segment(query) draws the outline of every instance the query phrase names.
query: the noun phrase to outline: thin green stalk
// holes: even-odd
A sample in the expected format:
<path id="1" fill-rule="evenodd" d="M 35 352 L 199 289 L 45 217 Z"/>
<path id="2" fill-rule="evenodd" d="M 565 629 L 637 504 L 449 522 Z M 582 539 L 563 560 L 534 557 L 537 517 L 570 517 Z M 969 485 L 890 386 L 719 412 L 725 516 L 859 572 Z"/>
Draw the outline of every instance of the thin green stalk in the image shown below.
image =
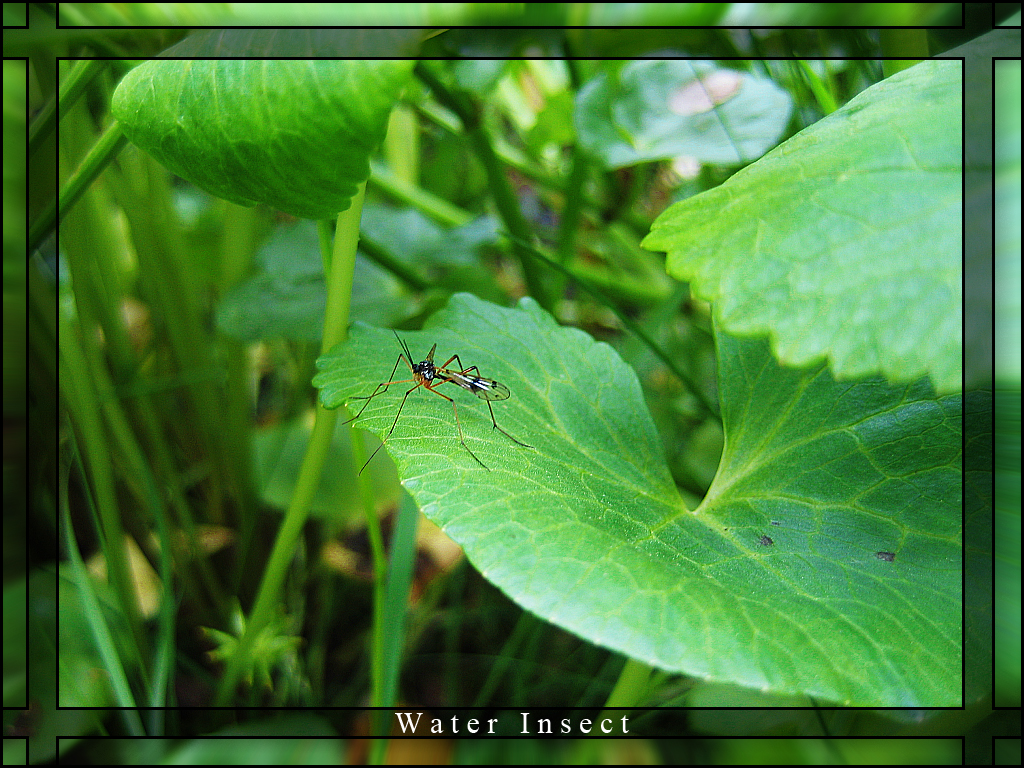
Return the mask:
<path id="1" fill-rule="evenodd" d="M 458 115 L 463 125 L 464 132 L 486 172 L 491 192 L 500 217 L 508 230 L 513 234 L 512 248 L 520 263 L 530 293 L 542 307 L 552 310 L 554 295 L 550 295 L 541 271 L 522 249 L 520 243 L 530 243 L 533 239 L 533 232 L 522 213 L 517 197 L 510 184 L 489 137 L 481 124 L 478 110 L 461 94 L 447 88 L 425 63 L 421 61 L 416 64 L 414 72 L 432 91 L 436 99 Z"/>
<path id="2" fill-rule="evenodd" d="M 583 187 L 588 175 L 589 165 L 577 140 L 571 147 L 570 169 L 563 191 L 564 204 L 561 212 L 558 226 L 556 255 L 558 261 L 564 265 L 569 262 L 575 247 L 576 237 L 582 215 L 584 200 Z M 572 59 L 572 47 L 567 37 L 563 41 L 563 51 L 565 55 L 565 65 L 573 92 L 578 92 L 584 83 L 576 61 Z"/>
<path id="3" fill-rule="evenodd" d="M 126 708 L 125 721 L 132 736 L 141 737 L 146 735 L 140 717 L 135 709 L 135 702 L 122 661 L 118 655 L 114 641 L 93 588 L 75 538 L 69 509 L 67 481 L 68 468 L 62 468 L 60 475 L 60 485 L 59 504 L 61 508 L 66 547 L 88 625 L 108 676 L 118 707 Z"/>
<path id="4" fill-rule="evenodd" d="M 523 215 L 517 198 L 499 161 L 489 138 L 482 126 L 477 125 L 467 131 L 470 141 L 482 163 L 487 174 L 490 188 L 500 217 L 510 231 L 517 234 L 518 241 L 529 242 L 533 239 L 533 231 Z M 549 311 L 553 310 L 554 294 L 549 293 L 549 286 L 542 278 L 541 271 L 513 240 L 513 252 L 519 260 L 529 292 L 537 300 L 540 305 Z"/>
<path id="5" fill-rule="evenodd" d="M 387 249 L 383 247 L 375 241 L 362 237 L 360 247 L 364 254 L 374 262 L 397 277 L 404 282 L 412 289 L 416 291 L 425 291 L 433 287 L 432 283 L 422 277 L 410 266 L 396 257 Z"/>
<path id="6" fill-rule="evenodd" d="M 37 252 L 30 256 L 26 277 L 28 293 L 28 328 L 29 358 L 39 366 L 39 370 L 32 370 L 33 366 L 29 365 L 30 375 L 35 381 L 57 382 L 57 319 L 53 310 L 57 299 L 51 286 L 56 281 L 56 277 L 47 267 Z"/>
<path id="7" fill-rule="evenodd" d="M 31 224 L 29 229 L 28 252 L 31 253 L 38 249 L 43 240 L 60 222 L 89 186 L 120 151 L 127 141 L 118 124 L 114 122 L 104 133 L 92 148 L 73 175 L 68 180 L 56 199 L 51 200 L 47 206 Z"/>
<path id="8" fill-rule="evenodd" d="M 460 684 L 464 675 L 460 665 L 457 660 L 461 660 L 460 652 L 461 628 L 466 619 L 466 599 L 468 576 L 471 567 L 466 560 L 462 558 L 442 584 L 443 594 L 438 598 L 447 605 L 453 606 L 451 610 L 440 614 L 446 617 L 442 624 L 443 631 L 442 640 L 442 657 L 445 661 L 443 668 L 444 678 L 443 690 L 448 701 L 461 701 L 462 692 Z"/>
<path id="9" fill-rule="evenodd" d="M 61 84 L 57 98 L 50 100 L 32 121 L 28 133 L 28 156 L 32 157 L 40 147 L 43 141 L 52 134 L 60 118 L 73 106 L 89 85 L 107 66 L 107 61 L 94 59 L 84 59 L 75 63 L 71 71 Z"/>
<path id="10" fill-rule="evenodd" d="M 158 708 L 151 713 L 153 717 L 151 731 L 152 735 L 162 735 L 162 708 L 173 704 L 167 699 L 173 694 L 169 684 L 175 669 L 176 648 L 175 633 L 177 610 L 177 598 L 174 587 L 173 540 L 166 509 L 161 502 L 151 474 L 146 472 L 147 488 L 150 505 L 154 513 L 159 541 L 159 576 L 162 587 L 158 618 L 158 631 L 156 641 L 156 650 L 148 706 Z"/>
<path id="11" fill-rule="evenodd" d="M 391 707 L 396 701 L 398 682 L 405 636 L 406 613 L 416 554 L 416 530 L 419 517 L 419 509 L 412 497 L 404 492 L 399 503 L 397 520 L 390 547 L 390 559 L 387 576 L 384 617 L 385 635 L 384 660 L 384 674 L 381 697 L 376 706 Z"/>
<path id="12" fill-rule="evenodd" d="M 385 613 L 387 561 L 379 519 L 369 501 L 369 490 L 364 485 L 360 491 L 365 502 L 363 507 L 366 514 L 367 532 L 371 554 L 373 573 L 373 623 L 370 665 L 371 669 L 371 687 L 370 696 L 371 706 L 381 706 L 384 699 Z"/>
<path id="13" fill-rule="evenodd" d="M 803 75 L 805 81 L 812 92 L 823 115 L 828 115 L 835 111 L 839 106 L 835 98 L 828 88 L 826 83 L 818 76 L 806 60 L 798 60 L 797 63 Z"/>
<path id="14" fill-rule="evenodd" d="M 219 269 L 215 284 L 216 289 L 222 293 L 232 288 L 247 277 L 251 268 L 254 254 L 258 249 L 263 231 L 263 218 L 266 214 L 258 207 L 245 207 L 221 200 L 215 203 L 222 212 L 222 225 L 219 238 L 217 264 Z M 241 359 L 246 359 L 243 352 L 236 356 Z"/>
<path id="15" fill-rule="evenodd" d="M 387 162 L 387 166 L 394 171 L 396 177 L 412 187 L 418 184 L 420 165 L 420 130 L 415 113 L 407 103 L 399 103 L 393 109 L 389 117 L 389 123 L 382 149 Z"/>
<path id="16" fill-rule="evenodd" d="M 379 519 L 377 515 L 369 479 L 360 473 L 367 460 L 365 446 L 361 435 L 357 434 L 355 428 L 349 426 L 349 437 L 351 448 L 352 470 L 356 477 L 360 505 L 365 519 L 373 573 L 373 612 L 370 655 L 370 706 L 382 706 L 378 703 L 383 699 L 384 681 L 384 667 L 383 663 L 385 643 L 384 621 L 385 611 L 385 580 L 387 561 Z"/>
<path id="17" fill-rule="evenodd" d="M 627 658 L 617 681 L 604 705 L 606 710 L 618 707 L 635 707 L 641 704 L 647 693 L 649 681 L 653 670 L 645 664 L 636 660 Z M 614 713 L 602 712 L 601 718 L 614 716 Z"/>
<path id="18" fill-rule="evenodd" d="M 359 187 L 348 209 L 339 214 L 335 231 L 334 246 L 331 267 L 327 277 L 328 294 L 325 314 L 322 350 L 324 353 L 346 338 L 350 316 L 355 258 L 359 237 L 359 225 L 365 194 L 365 180 Z"/>
<path id="19" fill-rule="evenodd" d="M 588 172 L 588 164 L 578 145 L 573 145 L 571 152 L 571 168 L 563 190 L 564 202 L 558 226 L 557 241 L 557 260 L 563 264 L 568 263 L 573 251 L 577 232 L 582 214 L 584 200 L 583 188 Z"/>
<path id="20" fill-rule="evenodd" d="M 315 419 L 308 446 L 299 471 L 294 492 L 287 509 L 264 574 L 250 618 L 234 652 L 228 662 L 215 699 L 216 707 L 229 704 L 242 673 L 252 666 L 251 654 L 256 636 L 270 623 L 281 602 L 282 589 L 295 548 L 307 518 L 327 459 L 337 420 L 337 411 L 324 409 L 318 402 L 315 411 Z M 327 294 L 322 349 L 327 351 L 341 341 L 347 334 L 359 223 L 365 191 L 365 181 L 360 187 L 349 208 L 338 216 L 334 242 L 334 251 L 327 277 Z"/>
<path id="21" fill-rule="evenodd" d="M 474 709 L 486 706 L 511 665 L 517 660 L 519 647 L 528 639 L 531 632 L 537 628 L 537 622 L 533 615 L 526 611 L 522 611 L 515 626 L 497 655 L 496 659 L 489 672 L 472 705 Z"/>
<path id="22" fill-rule="evenodd" d="M 369 181 L 393 198 L 418 210 L 445 227 L 457 227 L 465 225 L 473 219 L 472 215 L 452 203 L 402 179 L 393 173 L 380 161 L 370 158 L 371 176 Z"/>
<path id="23" fill-rule="evenodd" d="M 61 393 L 82 448 L 88 477 L 93 493 L 100 523 L 99 534 L 107 564 L 108 578 L 130 630 L 130 641 L 127 645 L 134 655 L 132 662 L 137 669 L 144 670 L 143 633 L 125 546 L 125 540 L 115 486 L 110 447 L 101 419 L 102 407 L 94 387 L 85 351 L 80 346 L 85 342 L 76 328 L 60 313 L 59 323 L 60 379 Z"/>
<path id="24" fill-rule="evenodd" d="M 419 509 L 412 497 L 404 493 L 399 503 L 397 523 L 392 537 L 384 603 L 380 625 L 383 629 L 383 644 L 380 655 L 381 681 L 379 696 L 372 705 L 383 709 L 372 712 L 375 721 L 370 734 L 386 734 L 397 698 L 398 682 L 406 636 L 406 615 L 416 553 L 416 529 L 419 516 Z M 370 759 L 370 764 L 383 764 L 388 742 L 386 738 L 372 739 Z"/>

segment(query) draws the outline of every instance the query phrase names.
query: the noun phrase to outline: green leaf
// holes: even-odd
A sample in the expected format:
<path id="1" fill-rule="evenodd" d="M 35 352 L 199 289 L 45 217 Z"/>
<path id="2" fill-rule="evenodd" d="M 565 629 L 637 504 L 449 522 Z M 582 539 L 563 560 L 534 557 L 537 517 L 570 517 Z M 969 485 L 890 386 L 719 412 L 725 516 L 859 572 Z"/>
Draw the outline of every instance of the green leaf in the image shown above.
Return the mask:
<path id="1" fill-rule="evenodd" d="M 466 443 L 491 470 L 483 469 L 459 443 L 451 405 L 421 388 L 410 393 L 387 445 L 406 487 L 424 512 L 462 546 L 480 572 L 526 609 L 591 641 L 660 668 L 777 693 L 802 694 L 859 706 L 956 706 L 960 696 L 960 584 L 959 397 L 936 398 L 924 383 L 894 388 L 880 381 L 836 384 L 823 367 L 799 372 L 779 367 L 764 343 L 718 336 L 726 448 L 719 474 L 705 502 L 695 511 L 686 510 L 673 484 L 636 376 L 610 347 L 575 329 L 561 328 L 529 298 L 506 310 L 461 293 L 421 333 L 402 333 L 417 363 L 436 342 L 436 364 L 458 352 L 461 362 L 510 387 L 512 398 L 493 403 L 497 424 L 534 448 L 522 448 L 492 428 L 485 403 L 450 385 L 438 388 L 456 400 Z M 390 373 L 400 353 L 391 331 L 356 325 L 349 340 L 321 357 L 315 383 L 326 408 L 348 403 L 353 411 Z M 355 425 L 385 435 L 410 384 L 398 384 L 371 400 Z M 395 379 L 412 378 L 401 363 Z"/>
<path id="2" fill-rule="evenodd" d="M 322 260 L 314 221 L 299 221 L 294 226 L 278 228 L 256 254 L 257 270 L 253 275 L 230 289 L 218 304 L 216 314 L 218 329 L 231 336 L 247 341 L 281 338 L 320 343 L 326 299 Z M 352 315 L 363 320 L 386 323 L 404 320 L 410 302 L 395 277 L 359 254 L 356 259 L 354 273 Z"/>
<path id="3" fill-rule="evenodd" d="M 411 72 L 413 61 L 232 60 L 214 61 L 182 61 L 150 60 L 136 67 L 122 80 L 114 94 L 111 109 L 127 137 L 178 175 L 217 196 L 245 206 L 261 202 L 296 216 L 315 219 L 332 218 L 348 206 L 358 184 L 369 176 L 368 157 L 384 138 L 388 116 Z"/>
<path id="4" fill-rule="evenodd" d="M 511 399 L 491 402 L 497 425 L 534 449 L 524 448 L 493 429 L 486 402 L 449 383 L 436 390 L 455 400 L 466 444 L 492 472 L 479 466 L 460 443 L 452 404 L 421 388 L 410 395 L 387 446 L 405 476 L 433 471 L 452 483 L 480 471 L 488 485 L 509 474 L 514 482 L 540 456 L 569 457 L 599 478 L 612 471 L 647 489 L 659 487 L 667 499 L 679 500 L 662 457 L 660 442 L 644 403 L 635 375 L 606 344 L 598 344 L 578 329 L 562 328 L 532 300 L 524 300 L 518 310 L 502 309 L 467 294 L 455 294 L 446 309 L 433 316 L 423 332 L 399 332 L 417 363 L 425 358 L 432 344 L 438 344 L 433 363 L 440 366 L 456 353 L 464 366 L 478 366 L 480 376 L 500 381 L 511 389 Z M 330 409 L 348 402 L 353 416 L 364 402 L 352 398 L 370 395 L 378 383 L 386 382 L 401 352 L 392 331 L 355 324 L 348 341 L 320 357 L 314 385 L 321 388 L 320 401 Z M 390 426 L 409 383 L 396 385 L 370 401 L 356 425 L 382 435 Z M 407 365 L 400 362 L 393 378 L 411 381 L 412 375 Z M 585 465 L 579 450 L 593 444 L 600 446 Z M 641 459 L 630 456 L 632 447 L 642 448 Z M 579 483 L 575 479 L 565 491 L 579 491 Z M 608 445 L 608 441 L 626 440 L 627 445 Z M 592 392 L 579 390 L 592 381 Z M 566 347 L 576 353 L 566 359 Z M 595 493 L 602 486 L 595 478 Z"/>
<path id="5" fill-rule="evenodd" d="M 471 292 L 483 298 L 499 298 L 503 295 L 490 270 L 484 267 L 479 255 L 498 241 L 498 223 L 490 216 L 481 216 L 457 227 L 442 227 L 416 209 L 365 204 L 360 222 L 361 245 L 365 246 L 367 240 L 383 247 L 406 270 L 415 273 L 435 288 L 446 288 L 451 292 L 458 291 Z M 380 303 L 381 291 L 375 284 L 367 280 L 363 286 L 368 290 L 363 294 L 353 290 L 353 298 L 363 298 L 371 304 Z M 408 298 L 402 298 L 408 311 Z"/>
<path id="6" fill-rule="evenodd" d="M 658 61 L 634 61 L 626 63 L 618 73 L 602 72 L 581 89 L 577 98 L 576 126 L 581 144 L 609 168 L 619 168 L 654 160 L 691 156 L 708 163 L 737 164 L 758 158 L 780 139 L 792 109 L 792 98 L 771 80 L 730 69 L 718 68 L 709 62 L 675 60 Z"/>
<path id="7" fill-rule="evenodd" d="M 878 378 L 852 382 L 835 382 L 824 365 L 799 371 L 779 366 L 763 340 L 742 340 L 718 332 L 719 376 L 726 444 L 716 480 L 695 515 L 721 525 L 723 535 L 761 553 L 752 560 L 720 564 L 717 577 L 731 584 L 743 606 L 735 620 L 734 636 L 746 638 L 771 690 L 809 693 L 849 704 L 883 706 L 957 706 L 961 695 L 962 492 L 961 453 L 962 396 L 936 396 L 927 380 L 895 387 Z M 794 675 L 811 681 L 801 689 L 792 685 Z"/>
<path id="8" fill-rule="evenodd" d="M 882 373 L 889 381 L 907 383 L 929 374 L 940 392 L 958 391 L 962 368 L 961 211 L 961 63 L 927 60 L 861 93 L 843 108 L 805 130 L 714 190 L 673 205 L 661 215 L 643 244 L 647 249 L 668 251 L 668 273 L 691 284 L 696 294 L 715 303 L 716 318 L 724 331 L 739 335 L 771 334 L 773 352 L 786 364 L 800 367 L 827 358 L 836 376 L 846 379 Z"/>

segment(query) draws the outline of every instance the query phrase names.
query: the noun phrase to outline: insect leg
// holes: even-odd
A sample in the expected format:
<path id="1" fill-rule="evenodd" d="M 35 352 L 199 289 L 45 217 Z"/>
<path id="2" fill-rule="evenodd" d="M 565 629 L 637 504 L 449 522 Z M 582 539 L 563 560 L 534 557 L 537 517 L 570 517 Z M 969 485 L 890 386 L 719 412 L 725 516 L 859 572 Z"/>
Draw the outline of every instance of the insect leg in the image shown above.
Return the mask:
<path id="1" fill-rule="evenodd" d="M 476 371 L 476 376 L 479 377 L 480 373 L 478 366 L 472 366 L 468 368 L 464 368 L 458 355 L 456 353 L 441 367 L 444 368 L 454 360 L 458 363 L 459 369 L 459 373 L 466 375 L 471 371 Z"/>
<path id="2" fill-rule="evenodd" d="M 490 400 L 484 400 L 487 402 L 491 417 L 493 427 L 504 434 L 516 443 L 524 447 L 532 448 L 534 447 L 515 438 L 502 428 L 497 426 Z M 480 372 L 478 366 L 472 366 L 468 368 L 463 368 L 461 361 L 456 354 L 446 362 L 442 369 L 454 360 L 457 361 L 460 369 L 459 373 L 463 375 L 467 375 L 472 371 L 476 371 L 476 377 L 480 379 Z M 498 382 L 491 382 L 497 386 Z M 452 379 L 446 379 L 455 383 Z"/>
<path id="3" fill-rule="evenodd" d="M 362 472 L 376 454 L 384 445 L 392 433 L 396 425 L 408 396 L 416 389 L 421 386 L 426 386 L 421 382 L 417 382 L 415 386 L 409 389 L 405 394 L 399 408 L 395 418 L 390 428 L 378 447 L 374 451 L 363 465 L 358 474 Z M 399 382 L 390 382 L 394 384 Z"/>
<path id="4" fill-rule="evenodd" d="M 521 442 L 496 424 L 496 422 L 491 404 L 491 403 L 488 399 L 487 403 L 492 419 L 493 427 L 501 432 L 516 443 L 524 447 L 533 448 L 531 445 Z"/>
<path id="5" fill-rule="evenodd" d="M 369 396 L 356 396 L 351 398 L 352 400 L 361 399 L 366 401 L 363 406 L 355 416 L 341 424 L 347 424 L 357 419 L 365 409 L 371 399 L 383 392 L 386 392 L 389 385 L 397 383 L 407 383 L 413 381 L 413 379 L 407 380 L 392 380 L 396 372 L 399 362 L 405 359 L 403 355 L 399 355 L 388 382 L 378 384 L 373 393 Z"/>
<path id="6" fill-rule="evenodd" d="M 453 406 L 460 441 L 469 454 L 485 469 L 489 469 L 465 443 L 457 410 L 457 406 L 454 399 L 436 391 L 435 387 L 441 384 L 452 381 L 450 379 L 435 379 L 433 383 L 424 385 L 425 388 L 450 402 Z"/>

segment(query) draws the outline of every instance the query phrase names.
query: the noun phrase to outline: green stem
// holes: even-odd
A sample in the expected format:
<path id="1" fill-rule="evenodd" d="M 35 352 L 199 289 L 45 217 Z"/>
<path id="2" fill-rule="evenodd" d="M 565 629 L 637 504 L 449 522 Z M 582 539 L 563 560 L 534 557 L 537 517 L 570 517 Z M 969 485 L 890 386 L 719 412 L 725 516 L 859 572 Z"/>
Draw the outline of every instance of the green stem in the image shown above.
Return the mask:
<path id="1" fill-rule="evenodd" d="M 835 111 L 839 105 L 827 86 L 808 63 L 806 60 L 798 60 L 797 65 L 801 72 L 806 83 L 814 96 L 823 115 L 828 115 Z"/>
<path id="2" fill-rule="evenodd" d="M 584 199 L 583 194 L 583 188 L 587 175 L 588 165 L 577 144 L 572 148 L 571 167 L 563 192 L 565 202 L 560 216 L 557 239 L 557 258 L 560 263 L 564 264 L 568 262 L 572 254 L 575 243 L 575 239 L 582 213 Z"/>
<path id="3" fill-rule="evenodd" d="M 397 694 L 398 682 L 406 636 L 406 615 L 416 553 L 416 529 L 420 510 L 410 495 L 404 493 L 399 503 L 397 521 L 391 542 L 390 559 L 379 619 L 381 642 L 375 653 L 375 683 L 379 680 L 379 689 L 375 688 L 372 705 L 379 708 L 371 713 L 371 735 L 388 734 Z M 370 764 L 384 764 L 388 741 L 385 737 L 371 740 Z M 375 621 L 379 614 L 375 610 Z"/>
<path id="4" fill-rule="evenodd" d="M 460 227 L 470 222 L 474 217 L 448 201 L 404 180 L 393 173 L 381 161 L 370 159 L 371 174 L 370 181 L 393 198 L 418 210 L 444 227 Z"/>
<path id="5" fill-rule="evenodd" d="M 387 557 L 383 543 L 383 537 L 378 516 L 370 500 L 369 489 L 361 482 L 361 493 L 373 566 L 373 619 L 372 642 L 370 665 L 371 669 L 371 684 L 370 699 L 372 708 L 385 705 L 385 613 L 387 570 Z M 353 440 L 361 439 L 353 433 Z"/>
<path id="6" fill-rule="evenodd" d="M 606 709 L 618 707 L 637 707 L 641 702 L 646 692 L 652 669 L 641 662 L 627 658 L 616 683 L 605 704 Z M 602 713 L 603 718 L 606 713 Z"/>
<path id="7" fill-rule="evenodd" d="M 337 411 L 324 409 L 318 402 L 315 411 L 315 418 L 308 446 L 299 471 L 294 492 L 287 509 L 264 574 L 251 615 L 234 653 L 229 659 L 215 699 L 215 706 L 227 706 L 243 673 L 253 663 L 250 657 L 257 635 L 270 623 L 282 601 L 282 588 L 300 535 L 307 519 L 329 452 L 337 420 Z M 327 351 L 345 338 L 348 326 L 359 223 L 365 191 L 365 181 L 360 187 L 349 208 L 338 216 L 330 268 L 327 274 L 327 294 L 322 349 Z"/>
<path id="8" fill-rule="evenodd" d="M 416 530 L 419 517 L 419 509 L 412 497 L 403 492 L 398 507 L 397 522 L 392 536 L 387 576 L 383 626 L 387 629 L 383 652 L 384 670 L 382 694 L 376 706 L 391 707 L 395 704 L 405 636 L 405 624 L 409 593 L 416 557 Z"/>
<path id="9" fill-rule="evenodd" d="M 411 267 L 378 243 L 364 236 L 361 240 L 360 247 L 363 252 L 368 258 L 406 283 L 412 290 L 424 292 L 433 287 L 432 283 L 422 277 Z"/>
<path id="10" fill-rule="evenodd" d="M 70 177 L 56 199 L 53 199 L 29 227 L 28 253 L 32 253 L 37 249 L 46 235 L 56 227 L 85 191 L 127 142 L 127 137 L 122 133 L 118 124 L 114 123 L 104 133 L 90 151 L 74 174 Z"/>
<path id="11" fill-rule="evenodd" d="M 393 170 L 395 177 L 403 183 L 413 187 L 418 184 L 420 164 L 420 131 L 415 112 L 406 103 L 398 103 L 390 114 L 388 127 L 382 149 L 389 169 Z"/>
<path id="12" fill-rule="evenodd" d="M 117 653 L 117 647 L 94 590 L 75 538 L 68 503 L 67 470 L 62 468 L 60 478 L 60 503 L 67 550 L 75 583 L 81 597 L 84 614 L 105 669 L 118 706 L 126 709 L 125 722 L 131 736 L 142 737 L 146 735 L 138 712 L 134 711 L 135 703 L 123 664 Z"/>
<path id="13" fill-rule="evenodd" d="M 519 244 L 533 242 L 533 233 L 521 211 L 518 200 L 507 178 L 489 137 L 481 124 L 479 112 L 462 94 L 448 89 L 423 61 L 416 63 L 414 72 L 432 91 L 437 100 L 457 114 L 474 151 L 484 167 L 498 213 L 509 232 L 513 233 L 512 246 L 513 252 L 518 258 L 530 293 L 543 308 L 552 311 L 553 299 L 543 280 L 542 272 Z"/>
<path id="14" fill-rule="evenodd" d="M 99 534 L 107 565 L 108 579 L 130 630 L 130 642 L 126 644 L 133 654 L 130 666 L 143 670 L 143 633 L 128 560 L 111 459 L 110 445 L 102 421 L 102 406 L 93 383 L 82 334 L 60 312 L 59 325 L 59 368 L 61 393 L 80 446 L 99 522 Z"/>
<path id="15" fill-rule="evenodd" d="M 63 116 L 77 100 L 96 76 L 107 66 L 107 61 L 90 59 L 78 61 L 67 77 L 60 85 L 60 90 L 57 98 L 49 100 L 37 116 L 33 119 L 28 132 L 28 156 L 32 157 L 40 147 L 45 139 L 52 135 L 58 121 L 58 112 Z"/>

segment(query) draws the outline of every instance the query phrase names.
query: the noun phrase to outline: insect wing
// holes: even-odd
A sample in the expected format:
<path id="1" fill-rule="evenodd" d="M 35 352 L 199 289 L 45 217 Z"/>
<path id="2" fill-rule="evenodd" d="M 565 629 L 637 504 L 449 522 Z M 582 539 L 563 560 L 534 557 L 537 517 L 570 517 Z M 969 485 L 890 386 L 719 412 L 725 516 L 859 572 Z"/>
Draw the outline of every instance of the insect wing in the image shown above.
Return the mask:
<path id="1" fill-rule="evenodd" d="M 481 399 L 493 401 L 509 399 L 511 393 L 508 387 L 494 380 L 476 376 L 468 376 L 455 371 L 446 371 L 448 375 L 454 383 L 472 392 Z"/>
<path id="2" fill-rule="evenodd" d="M 511 394 L 508 387 L 494 380 L 476 378 L 477 387 L 472 391 L 480 398 L 486 400 L 505 400 L 509 399 Z"/>

